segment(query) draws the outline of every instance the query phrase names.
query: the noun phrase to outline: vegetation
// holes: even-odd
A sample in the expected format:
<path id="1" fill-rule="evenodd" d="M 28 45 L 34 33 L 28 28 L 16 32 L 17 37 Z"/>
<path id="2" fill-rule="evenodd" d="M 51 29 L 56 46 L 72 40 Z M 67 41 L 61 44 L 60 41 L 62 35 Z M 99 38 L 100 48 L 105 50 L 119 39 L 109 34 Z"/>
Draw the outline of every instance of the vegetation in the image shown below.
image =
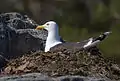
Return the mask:
<path id="1" fill-rule="evenodd" d="M 38 52 L 28 55 L 24 55 L 15 59 L 10 60 L 9 62 L 4 69 L 3 74 L 18 74 L 31 73 L 38 72 L 49 75 L 50 76 L 54 77 L 68 75 L 75 75 L 86 76 L 100 78 L 108 78 L 112 80 L 120 80 L 120 69 L 117 64 L 114 63 L 114 61 L 109 60 L 103 57 L 99 52 L 100 51 L 93 51 L 93 53 L 91 48 L 91 52 L 82 51 L 72 52 L 65 50 L 61 52 L 59 51 L 54 53 L 50 53 Z"/>

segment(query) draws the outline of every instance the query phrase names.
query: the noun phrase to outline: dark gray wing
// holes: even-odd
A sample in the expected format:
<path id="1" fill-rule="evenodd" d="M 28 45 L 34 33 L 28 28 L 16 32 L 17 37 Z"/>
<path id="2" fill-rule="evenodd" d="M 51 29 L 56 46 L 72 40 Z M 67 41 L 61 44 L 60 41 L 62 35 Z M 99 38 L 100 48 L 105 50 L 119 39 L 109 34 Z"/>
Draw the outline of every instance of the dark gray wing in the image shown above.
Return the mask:
<path id="1" fill-rule="evenodd" d="M 62 40 L 62 37 L 61 40 L 62 41 L 64 42 L 55 46 L 50 49 L 51 52 L 55 52 L 67 50 L 69 52 L 71 52 L 81 50 L 83 49 L 88 50 L 95 47 L 96 49 L 96 44 L 105 39 L 111 32 L 106 32 L 104 33 L 98 37 L 87 39 L 89 40 L 85 40 L 80 42 L 66 42 Z M 85 45 L 89 42 L 92 41 L 91 44 L 86 47 L 83 46 Z M 97 41 L 98 41 L 98 42 L 97 43 Z"/>
<path id="2" fill-rule="evenodd" d="M 85 40 L 83 41 L 78 43 L 74 42 L 68 42 L 60 44 L 59 44 L 55 46 L 50 49 L 50 52 L 56 52 L 54 53 L 59 52 L 61 52 L 67 54 L 73 54 L 77 52 L 85 50 L 85 51 L 95 55 L 96 54 L 101 54 L 98 48 L 95 46 L 85 49 L 84 50 L 84 46 L 87 42 L 88 43 L 89 40 Z"/>
<path id="3" fill-rule="evenodd" d="M 108 35 L 112 32 L 106 32 L 102 34 L 97 37 L 91 38 L 90 37 L 89 42 L 89 43 L 83 48 L 88 49 L 95 46 L 105 39 L 106 37 L 107 39 Z"/>
<path id="4" fill-rule="evenodd" d="M 67 50 L 72 51 L 82 50 L 84 45 L 87 43 L 88 43 L 89 40 L 85 40 L 81 42 L 67 42 L 59 44 L 55 46 L 50 49 L 51 52 L 55 52 Z"/>

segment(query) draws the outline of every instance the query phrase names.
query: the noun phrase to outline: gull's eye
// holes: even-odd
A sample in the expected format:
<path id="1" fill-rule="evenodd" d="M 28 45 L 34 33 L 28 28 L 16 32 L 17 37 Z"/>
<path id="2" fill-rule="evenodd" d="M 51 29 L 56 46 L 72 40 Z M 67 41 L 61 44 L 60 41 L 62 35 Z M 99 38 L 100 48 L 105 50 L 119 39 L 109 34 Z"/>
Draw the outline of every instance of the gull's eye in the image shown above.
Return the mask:
<path id="1" fill-rule="evenodd" d="M 45 24 L 48 25 L 49 25 L 49 23 Z"/>

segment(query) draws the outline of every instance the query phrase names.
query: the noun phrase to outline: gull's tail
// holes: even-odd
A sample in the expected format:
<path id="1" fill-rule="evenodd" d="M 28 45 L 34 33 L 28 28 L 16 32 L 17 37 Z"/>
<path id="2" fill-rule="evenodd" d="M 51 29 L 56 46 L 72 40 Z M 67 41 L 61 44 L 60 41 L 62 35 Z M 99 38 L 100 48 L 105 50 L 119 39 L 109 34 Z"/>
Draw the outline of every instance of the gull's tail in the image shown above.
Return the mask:
<path id="1" fill-rule="evenodd" d="M 106 32 L 102 34 L 98 37 L 94 38 L 90 38 L 86 44 L 85 43 L 84 48 L 94 47 L 95 46 L 106 38 L 111 32 Z"/>

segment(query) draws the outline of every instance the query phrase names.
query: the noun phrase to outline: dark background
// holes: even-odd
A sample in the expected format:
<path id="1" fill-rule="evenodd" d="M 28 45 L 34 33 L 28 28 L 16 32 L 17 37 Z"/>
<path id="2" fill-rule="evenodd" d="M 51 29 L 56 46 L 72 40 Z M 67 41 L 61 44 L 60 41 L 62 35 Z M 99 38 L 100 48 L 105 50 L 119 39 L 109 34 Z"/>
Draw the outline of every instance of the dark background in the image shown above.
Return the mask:
<path id="1" fill-rule="evenodd" d="M 46 21 L 53 20 L 57 22 L 60 28 L 60 34 L 65 40 L 70 41 L 75 41 L 73 42 L 80 41 L 86 39 L 87 39 L 92 36 L 97 36 L 102 33 L 106 31 L 112 31 L 112 34 L 103 42 L 99 45 L 100 48 L 105 57 L 113 57 L 118 61 L 116 62 L 120 63 L 120 35 L 120 0 L 0 0 L 0 11 L 1 13 L 8 12 L 19 12 L 23 14 L 27 14 L 27 15 L 38 23 L 40 24 L 44 24 Z"/>

